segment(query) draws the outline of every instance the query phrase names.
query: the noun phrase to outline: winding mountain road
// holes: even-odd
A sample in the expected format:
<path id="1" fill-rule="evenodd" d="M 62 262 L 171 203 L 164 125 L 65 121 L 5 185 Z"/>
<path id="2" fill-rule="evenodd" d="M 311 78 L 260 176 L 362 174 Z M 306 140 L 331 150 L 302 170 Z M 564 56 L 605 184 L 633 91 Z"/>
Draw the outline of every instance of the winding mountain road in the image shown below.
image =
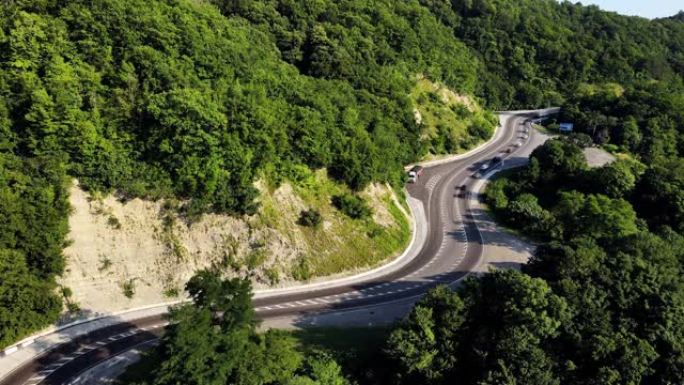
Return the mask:
<path id="1" fill-rule="evenodd" d="M 476 189 L 480 179 L 476 175 L 482 164 L 489 163 L 496 156 L 501 156 L 506 163 L 526 163 L 526 156 L 519 155 L 537 144 L 530 139 L 523 139 L 521 129 L 530 118 L 556 113 L 556 109 L 501 113 L 501 127 L 493 139 L 477 151 L 458 159 L 427 167 L 419 182 L 406 186 L 411 198 L 419 200 L 426 219 L 423 240 L 410 260 L 382 273 L 362 276 L 357 279 L 341 280 L 339 284 L 296 290 L 275 291 L 255 297 L 254 305 L 259 317 L 277 326 L 278 319 L 287 319 L 290 324 L 311 325 L 317 316 L 336 315 L 343 317 L 358 317 L 361 313 L 358 309 L 373 309 L 368 314 L 383 314 L 387 320 L 403 314 L 412 303 L 429 289 L 440 284 L 454 284 L 478 268 L 483 259 L 484 243 L 471 208 L 472 202 L 478 198 Z M 85 370 L 105 361 L 113 365 L 131 350 L 148 346 L 158 339 L 165 323 L 162 315 L 155 315 L 105 327 L 75 338 L 67 343 L 56 346 L 22 364 L 0 380 L 0 385 L 69 384 L 93 383 L 92 378 L 80 376 Z"/>

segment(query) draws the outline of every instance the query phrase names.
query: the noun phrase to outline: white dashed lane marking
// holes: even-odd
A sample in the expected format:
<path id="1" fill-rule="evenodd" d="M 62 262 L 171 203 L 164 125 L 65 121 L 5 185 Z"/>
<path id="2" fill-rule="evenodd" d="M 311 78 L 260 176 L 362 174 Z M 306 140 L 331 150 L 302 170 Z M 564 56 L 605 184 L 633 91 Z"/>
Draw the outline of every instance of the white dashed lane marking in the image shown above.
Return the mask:
<path id="1" fill-rule="evenodd" d="M 431 177 L 428 181 L 425 186 L 428 191 L 432 191 L 435 187 L 437 183 L 441 180 L 442 176 L 443 175 L 439 174 Z"/>

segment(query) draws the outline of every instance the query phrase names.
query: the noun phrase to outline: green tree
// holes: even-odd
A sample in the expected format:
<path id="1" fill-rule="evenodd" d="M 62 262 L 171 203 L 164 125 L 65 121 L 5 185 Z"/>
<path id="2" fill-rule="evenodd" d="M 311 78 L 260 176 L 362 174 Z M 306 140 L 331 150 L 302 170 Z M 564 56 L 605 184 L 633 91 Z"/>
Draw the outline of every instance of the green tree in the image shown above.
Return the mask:
<path id="1" fill-rule="evenodd" d="M 556 215 L 564 226 L 566 239 L 570 239 L 576 236 L 585 235 L 597 238 L 608 238 L 623 237 L 637 233 L 636 214 L 630 203 L 622 199 L 611 199 L 603 195 L 585 195 L 575 191 L 561 193 L 559 201 L 555 209 Z"/>
<path id="2" fill-rule="evenodd" d="M 568 316 L 566 303 L 552 292 L 542 279 L 534 279 L 512 270 L 492 272 L 479 278 L 469 279 L 455 294 L 444 288 L 438 289 L 430 294 L 416 306 L 408 317 L 393 332 L 389 340 L 388 354 L 400 363 L 398 373 L 403 378 L 403 382 L 426 381 L 433 383 L 448 383 L 456 376 L 466 383 L 498 383 L 505 382 L 545 384 L 559 384 L 554 359 L 544 348 L 559 335 L 559 328 Z"/>
<path id="3" fill-rule="evenodd" d="M 556 191 L 561 188 L 568 188 L 568 182 L 575 180 L 578 175 L 588 168 L 587 162 L 581 149 L 576 145 L 567 141 L 551 139 L 533 151 L 531 158 L 536 160 L 540 167 L 540 173 L 538 179 L 535 184 L 536 188 L 546 191 Z"/>
<path id="4" fill-rule="evenodd" d="M 652 227 L 656 228 L 660 226 L 667 225 L 680 232 L 684 230 L 684 161 L 680 158 L 649 168 L 639 179 L 635 187 L 634 204 L 636 209 L 642 217 L 646 219 Z"/>
<path id="5" fill-rule="evenodd" d="M 251 284 L 247 281 L 238 279 L 224 280 L 215 273 L 206 270 L 196 273 L 185 287 L 193 302 L 174 308 L 169 315 L 171 322 L 159 348 L 162 364 L 152 374 L 153 384 L 249 384 L 286 383 L 303 363 L 303 356 L 297 349 L 293 338 L 283 332 L 273 331 L 258 335 L 251 300 Z"/>
<path id="6" fill-rule="evenodd" d="M 387 353 L 397 361 L 402 382 L 427 381 L 434 383 L 440 383 L 446 380 L 445 376 L 455 369 L 459 359 L 458 352 L 459 345 L 458 336 L 458 330 L 465 321 L 465 304 L 459 296 L 444 286 L 440 286 L 432 290 L 418 302 L 406 319 L 401 322 L 392 332 L 387 342 Z"/>
<path id="7" fill-rule="evenodd" d="M 19 251 L 0 248 L 0 347 L 7 346 L 34 331 L 43 327 L 57 318 L 62 309 L 61 301 L 54 292 L 56 286 L 54 282 L 41 279 L 37 277 L 29 271 L 25 258 Z"/>
<path id="8" fill-rule="evenodd" d="M 593 170 L 589 177 L 589 189 L 614 199 L 621 198 L 629 198 L 635 187 L 636 181 L 635 169 L 626 161 L 617 161 L 610 164 Z"/>

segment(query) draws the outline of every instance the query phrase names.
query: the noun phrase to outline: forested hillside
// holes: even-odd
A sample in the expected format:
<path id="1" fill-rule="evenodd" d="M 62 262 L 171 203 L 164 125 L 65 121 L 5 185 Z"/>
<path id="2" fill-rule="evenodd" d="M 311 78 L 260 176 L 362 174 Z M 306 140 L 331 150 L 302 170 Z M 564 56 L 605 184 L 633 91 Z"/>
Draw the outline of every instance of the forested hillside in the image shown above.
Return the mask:
<path id="1" fill-rule="evenodd" d="M 261 178 L 274 186 L 305 169 L 327 169 L 329 175 L 357 192 L 374 180 L 402 186 L 403 166 L 427 155 L 464 149 L 489 137 L 495 124 L 488 110 L 556 106 L 589 137 L 632 160 L 590 172 L 578 158 L 575 143 L 553 142 L 535 154 L 538 163 L 495 189 L 490 205 L 521 218 L 517 225 L 547 242 L 524 273 L 499 273 L 470 282 L 455 294 L 441 289 L 428 297 L 390 337 L 384 356 L 394 372 L 388 374 L 378 367 L 367 369 L 378 383 L 441 383 L 461 375 L 467 383 L 676 384 L 684 379 L 681 233 L 683 229 L 684 27 L 680 17 L 650 21 L 555 0 L 391 1 L 344 0 L 340 1 L 103 0 L 99 1 L 14 0 L 0 6 L 0 218 L 0 323 L 0 347 L 55 321 L 62 307 L 54 278 L 64 270 L 68 209 L 66 189 L 72 176 L 90 191 L 118 191 L 123 198 L 177 198 L 187 220 L 208 212 L 242 215 L 254 213 L 259 203 L 254 181 Z M 219 326 L 203 303 L 196 303 L 197 311 L 182 309 L 172 315 L 182 322 L 167 339 L 163 375 L 155 383 L 174 383 L 180 378 L 175 365 L 184 361 L 173 355 L 174 338 L 199 338 L 192 327 L 204 324 L 220 353 L 233 340 L 263 359 L 236 363 L 240 371 L 189 373 L 182 383 L 224 383 L 246 373 L 254 361 L 268 364 L 257 383 L 284 383 L 291 377 L 302 383 L 324 382 L 314 372 L 331 367 L 334 383 L 342 383 L 336 364 L 324 359 L 307 363 L 293 353 L 292 342 L 276 335 L 256 336 L 249 308 L 238 305 L 249 317 Z M 463 108 L 428 91 L 419 79 L 446 87 L 484 105 L 486 110 Z M 447 111 L 449 125 L 416 121 L 415 111 L 421 104 L 437 115 Z M 263 357 L 269 343 L 281 344 L 288 357 Z M 249 295 L 248 286 L 210 282 Z M 345 198 L 338 206 L 353 205 L 354 198 Z M 576 233 L 590 228 L 591 237 Z"/>
<path id="2" fill-rule="evenodd" d="M 553 0 L 486 0 L 455 2 L 450 6 L 449 2 L 421 0 L 446 24 L 452 27 L 456 36 L 471 47 L 486 67 L 479 91 L 494 108 L 504 109 L 548 105 L 563 105 L 582 83 L 615 82 L 626 86 L 652 80 L 680 84 L 684 68 L 684 29 L 681 24 L 667 19 L 655 21 L 603 11 L 595 6 L 584 6 L 566 1 L 560 4 Z"/>
<path id="3" fill-rule="evenodd" d="M 462 2 L 421 1 L 477 58 L 481 66 L 473 89 L 493 108 L 535 107 L 558 104 L 565 107 L 559 120 L 575 122 L 578 134 L 550 141 L 533 153 L 529 166 L 497 180 L 487 189 L 486 202 L 508 225 L 541 243 L 532 260 L 519 271 L 496 271 L 482 277 L 472 277 L 456 290 L 439 287 L 419 302 L 405 320 L 395 325 L 383 346 L 373 351 L 373 360 L 342 353 L 335 358 L 344 363 L 342 373 L 363 384 L 627 384 L 679 384 L 684 382 L 684 294 L 682 236 L 684 226 L 682 150 L 684 29 L 678 17 L 653 21 L 603 12 L 597 8 L 543 0 L 479 0 Z M 218 3 L 225 15 L 240 14 L 273 36 L 285 59 L 306 74 L 354 81 L 354 70 L 340 72 L 331 66 L 327 72 L 311 66 L 311 52 L 304 48 L 318 22 L 343 56 L 346 45 L 359 39 L 339 25 L 357 25 L 363 17 L 351 18 L 344 11 L 363 8 L 363 2 L 316 3 L 316 7 L 299 7 L 288 1 Z M 181 378 L 200 383 L 212 372 L 205 361 L 198 370 L 170 369 L 180 358 L 196 360 L 201 356 L 188 351 L 168 355 L 176 335 L 163 344 L 156 357 L 166 363 L 146 383 L 165 384 Z M 617 162 L 593 169 L 588 166 L 581 147 L 598 144 L 617 154 Z M 232 383 L 251 383 L 251 376 L 229 369 Z M 343 383 L 345 379 L 313 376 L 310 383 Z M 277 383 L 290 384 L 298 380 L 281 379 Z M 302 368 L 291 373 L 308 373 Z"/>
<path id="4" fill-rule="evenodd" d="M 290 21 L 239 17 L 234 10 L 199 1 L 105 1 L 6 1 L 0 10 L 0 143 L 3 157 L 1 215 L 9 219 L 0 226 L 4 268 L 2 277 L 0 345 L 4 345 L 55 319 L 60 308 L 53 277 L 65 268 L 61 250 L 66 242 L 67 213 L 66 188 L 69 177 L 76 177 L 86 189 L 106 192 L 117 190 L 121 197 L 176 198 L 183 203 L 180 210 L 190 219 L 206 211 L 238 215 L 254 213 L 258 204 L 254 181 L 261 177 L 271 184 L 300 175 L 297 167 L 326 168 L 330 176 L 358 191 L 372 181 L 402 184 L 403 166 L 429 152 L 462 149 L 487 138 L 493 130 L 493 119 L 471 117 L 464 136 L 455 141 L 448 128 L 426 137 L 415 120 L 410 94 L 420 73 L 468 95 L 475 87 L 479 62 L 430 11 L 416 3 L 383 2 L 372 6 L 359 2 L 338 7 L 331 2 L 290 4 L 302 20 L 291 20 L 307 32 L 269 30 Z M 287 50 L 276 36 L 290 33 L 293 47 Z M 337 36 L 354 35 L 342 48 Z M 267 12 L 270 4 L 246 2 Z M 449 137 L 450 147 L 434 145 L 446 142 L 439 137 Z M 37 281 L 17 291 L 16 284 Z"/>

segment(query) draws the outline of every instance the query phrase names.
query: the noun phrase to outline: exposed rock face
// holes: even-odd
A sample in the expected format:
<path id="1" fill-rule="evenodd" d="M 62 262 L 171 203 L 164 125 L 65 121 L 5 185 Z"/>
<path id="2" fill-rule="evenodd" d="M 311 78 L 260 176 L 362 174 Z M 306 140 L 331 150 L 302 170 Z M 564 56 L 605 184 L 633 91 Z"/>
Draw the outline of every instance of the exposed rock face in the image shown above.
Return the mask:
<path id="1" fill-rule="evenodd" d="M 285 183 L 271 192 L 262 181 L 257 183 L 261 196 L 262 206 L 258 214 L 251 217 L 236 218 L 225 215 L 207 214 L 189 225 L 162 201 L 155 202 L 139 199 L 122 202 L 112 195 L 98 199 L 81 189 L 76 181 L 70 190 L 70 201 L 73 211 L 69 219 L 71 244 L 63 250 L 67 261 L 67 269 L 60 283 L 72 289 L 74 300 L 84 312 L 109 312 L 172 301 L 182 295 L 184 284 L 196 270 L 218 265 L 229 275 L 249 276 L 257 288 L 266 286 L 295 284 L 291 271 L 303 256 L 320 259 L 315 261 L 327 266 L 325 258 L 339 258 L 345 244 L 354 241 L 349 237 L 357 237 L 362 225 L 350 220 L 329 205 L 329 197 L 319 199 L 319 203 L 308 201 L 299 196 L 291 184 Z M 397 201 L 389 186 L 377 184 L 369 187 L 362 195 L 373 209 L 372 223 L 390 230 L 399 227 L 398 218 L 388 208 Z M 323 213 L 324 221 L 318 230 L 296 225 L 300 212 L 314 206 Z M 358 260 L 378 263 L 390 256 L 374 254 Z M 341 267 L 336 273 L 367 267 L 351 265 Z M 125 296 L 127 288 L 133 290 L 133 295 Z M 321 242 L 325 244 L 326 250 L 321 250 Z"/>

